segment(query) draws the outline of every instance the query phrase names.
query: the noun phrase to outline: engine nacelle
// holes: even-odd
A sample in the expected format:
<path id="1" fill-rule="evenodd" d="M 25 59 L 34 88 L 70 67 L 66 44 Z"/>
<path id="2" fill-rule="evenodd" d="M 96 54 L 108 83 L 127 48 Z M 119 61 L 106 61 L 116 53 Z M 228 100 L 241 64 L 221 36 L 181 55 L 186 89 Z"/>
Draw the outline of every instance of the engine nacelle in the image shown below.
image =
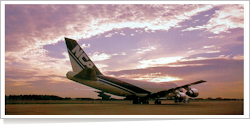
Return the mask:
<path id="1" fill-rule="evenodd" d="M 176 95 L 177 98 L 182 99 L 186 99 L 186 94 L 182 92 L 178 92 Z"/>
<path id="2" fill-rule="evenodd" d="M 187 95 L 191 97 L 197 97 L 199 95 L 199 91 L 197 89 L 193 88 L 189 89 L 186 93 L 186 95 Z"/>

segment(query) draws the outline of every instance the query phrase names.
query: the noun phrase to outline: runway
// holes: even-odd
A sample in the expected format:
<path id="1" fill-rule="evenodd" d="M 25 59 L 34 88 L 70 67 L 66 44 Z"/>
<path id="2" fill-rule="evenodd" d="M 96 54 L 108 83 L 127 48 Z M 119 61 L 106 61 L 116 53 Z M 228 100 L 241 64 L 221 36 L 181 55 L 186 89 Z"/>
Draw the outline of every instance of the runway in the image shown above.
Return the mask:
<path id="1" fill-rule="evenodd" d="M 155 105 L 153 101 L 150 101 L 150 104 L 141 105 L 139 104 L 132 104 L 132 101 L 108 101 L 95 100 L 91 101 L 28 101 L 10 102 L 6 102 L 5 109 L 5 115 L 243 115 L 243 100 L 231 101 L 204 101 L 185 103 L 174 103 L 173 101 L 165 100 L 162 101 L 162 105 Z"/>

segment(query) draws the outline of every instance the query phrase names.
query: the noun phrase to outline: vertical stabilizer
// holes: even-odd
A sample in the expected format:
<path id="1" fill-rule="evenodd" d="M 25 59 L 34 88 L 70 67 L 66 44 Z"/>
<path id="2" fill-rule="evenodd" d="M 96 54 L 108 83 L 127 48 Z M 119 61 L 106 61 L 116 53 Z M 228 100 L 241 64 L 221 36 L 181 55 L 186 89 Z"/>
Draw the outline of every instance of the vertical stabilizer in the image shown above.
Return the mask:
<path id="1" fill-rule="evenodd" d="M 92 68 L 95 70 L 96 75 L 102 75 L 102 74 L 99 70 L 87 55 L 75 40 L 67 38 L 65 38 L 66 43 L 70 59 L 73 71 L 76 72 L 81 72 L 83 69 Z"/>

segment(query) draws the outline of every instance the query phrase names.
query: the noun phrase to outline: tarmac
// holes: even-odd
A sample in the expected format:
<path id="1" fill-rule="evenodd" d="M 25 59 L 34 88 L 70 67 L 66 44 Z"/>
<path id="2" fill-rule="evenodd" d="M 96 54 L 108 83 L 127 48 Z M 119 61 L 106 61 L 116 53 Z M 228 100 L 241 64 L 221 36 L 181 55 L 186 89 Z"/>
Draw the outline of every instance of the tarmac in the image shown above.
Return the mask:
<path id="1" fill-rule="evenodd" d="M 104 101 L 100 100 L 80 101 L 55 101 L 12 101 L 6 102 L 5 107 L 5 116 L 18 115 L 243 115 L 244 109 L 243 100 L 226 101 L 196 101 L 188 103 L 175 103 L 171 100 L 163 100 L 161 105 L 155 105 L 153 100 L 148 103 L 150 104 L 132 104 L 132 101 L 123 100 L 121 101 Z"/>

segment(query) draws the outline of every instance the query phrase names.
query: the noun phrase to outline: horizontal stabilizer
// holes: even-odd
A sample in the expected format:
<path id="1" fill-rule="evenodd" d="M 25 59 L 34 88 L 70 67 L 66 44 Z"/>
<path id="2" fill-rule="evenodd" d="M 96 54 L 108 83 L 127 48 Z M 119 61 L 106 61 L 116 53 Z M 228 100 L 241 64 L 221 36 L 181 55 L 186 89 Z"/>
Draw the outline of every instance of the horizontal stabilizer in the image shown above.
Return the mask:
<path id="1" fill-rule="evenodd" d="M 97 81 L 97 77 L 96 74 L 95 69 L 91 68 L 88 68 L 84 69 L 76 75 L 74 77 L 83 79 L 88 80 L 90 80 Z"/>

